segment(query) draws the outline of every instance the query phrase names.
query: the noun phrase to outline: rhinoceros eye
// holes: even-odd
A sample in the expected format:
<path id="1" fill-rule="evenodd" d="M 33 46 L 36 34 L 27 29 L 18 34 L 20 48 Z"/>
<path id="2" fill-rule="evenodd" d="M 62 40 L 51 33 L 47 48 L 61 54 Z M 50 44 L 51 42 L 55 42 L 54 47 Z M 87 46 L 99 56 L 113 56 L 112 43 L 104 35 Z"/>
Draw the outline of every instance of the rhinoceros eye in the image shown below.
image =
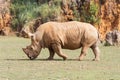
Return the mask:
<path id="1" fill-rule="evenodd" d="M 33 50 L 33 49 L 31 46 L 27 46 L 28 51 L 29 50 Z"/>
<path id="2" fill-rule="evenodd" d="M 28 49 L 33 50 L 33 48 L 31 47 Z"/>

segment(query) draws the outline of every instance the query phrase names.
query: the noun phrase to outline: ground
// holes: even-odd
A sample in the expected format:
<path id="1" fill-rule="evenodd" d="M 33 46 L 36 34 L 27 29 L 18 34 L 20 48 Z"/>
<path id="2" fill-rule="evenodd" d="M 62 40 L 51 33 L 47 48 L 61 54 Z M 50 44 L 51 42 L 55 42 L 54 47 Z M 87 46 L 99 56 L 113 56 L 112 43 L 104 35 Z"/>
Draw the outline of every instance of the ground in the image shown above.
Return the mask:
<path id="1" fill-rule="evenodd" d="M 22 47 L 25 47 L 30 44 L 30 40 L 28 39 L 21 38 L 15 37 L 4 37 L 0 36 L 0 80 L 120 80 L 120 48 L 116 47 L 105 47 L 101 45 L 100 44 L 101 56 L 101 61 L 93 61 L 91 60 L 95 57 L 94 56 L 91 50 L 89 49 L 86 56 L 83 61 L 78 61 L 75 59 L 79 56 L 80 52 L 80 49 L 76 50 L 64 50 L 62 51 L 70 57 L 67 58 L 69 59 L 65 61 L 61 60 L 63 59 L 55 55 L 55 60 L 51 61 L 45 60 L 48 56 L 48 50 L 44 48 L 36 60 L 29 60 L 22 50 Z"/>

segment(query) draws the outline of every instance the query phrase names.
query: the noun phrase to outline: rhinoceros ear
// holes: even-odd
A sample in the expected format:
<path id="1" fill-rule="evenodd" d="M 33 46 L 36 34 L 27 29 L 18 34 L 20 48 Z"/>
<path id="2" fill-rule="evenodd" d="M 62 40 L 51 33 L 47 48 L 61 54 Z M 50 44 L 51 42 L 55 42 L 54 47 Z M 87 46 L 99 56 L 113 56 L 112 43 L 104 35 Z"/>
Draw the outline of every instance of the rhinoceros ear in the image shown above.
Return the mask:
<path id="1" fill-rule="evenodd" d="M 33 34 L 29 32 L 27 33 L 29 37 L 30 37 L 33 42 L 34 39 L 34 34 Z"/>

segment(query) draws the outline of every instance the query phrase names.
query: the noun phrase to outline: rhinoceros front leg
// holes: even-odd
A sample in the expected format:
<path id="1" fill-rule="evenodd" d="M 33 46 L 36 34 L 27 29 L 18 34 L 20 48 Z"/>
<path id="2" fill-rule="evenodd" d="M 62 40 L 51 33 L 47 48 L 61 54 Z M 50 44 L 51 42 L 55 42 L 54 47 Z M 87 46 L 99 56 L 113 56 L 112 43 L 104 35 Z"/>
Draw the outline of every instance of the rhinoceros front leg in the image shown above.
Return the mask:
<path id="1" fill-rule="evenodd" d="M 64 54 L 63 53 L 61 49 L 62 49 L 60 44 L 52 44 L 53 51 L 54 50 L 57 54 L 57 55 L 63 58 L 63 60 L 66 60 L 67 58 L 68 57 Z"/>
<path id="2" fill-rule="evenodd" d="M 54 55 L 55 53 L 53 49 L 51 48 L 53 47 L 49 48 L 48 47 L 50 55 L 49 56 L 47 59 L 49 60 L 53 60 Z"/>
<path id="3" fill-rule="evenodd" d="M 84 59 L 82 58 L 86 55 L 87 49 L 90 47 L 85 46 L 83 47 L 82 48 L 81 53 L 79 57 L 79 59 L 80 61 Z"/>
<path id="4" fill-rule="evenodd" d="M 91 47 L 95 56 L 96 57 L 92 60 L 95 61 L 99 61 L 100 59 L 100 51 L 98 47 L 99 46 L 93 46 Z"/>

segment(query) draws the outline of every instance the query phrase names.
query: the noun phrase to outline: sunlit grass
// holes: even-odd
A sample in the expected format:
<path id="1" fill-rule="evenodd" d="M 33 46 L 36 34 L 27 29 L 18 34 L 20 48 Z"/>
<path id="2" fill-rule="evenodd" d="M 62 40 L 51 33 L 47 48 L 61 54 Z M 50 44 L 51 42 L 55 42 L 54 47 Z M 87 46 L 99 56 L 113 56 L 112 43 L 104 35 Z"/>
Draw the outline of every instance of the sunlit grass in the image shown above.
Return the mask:
<path id="1" fill-rule="evenodd" d="M 80 49 L 76 50 L 63 50 L 64 53 L 68 55 L 68 60 L 64 61 L 63 62 L 62 58 L 56 55 L 55 56 L 55 60 L 51 61 L 45 60 L 49 55 L 48 51 L 47 49 L 43 49 L 37 59 L 32 61 L 28 59 L 28 57 L 23 53 L 22 48 L 25 47 L 30 44 L 30 39 L 27 39 L 15 37 L 0 37 L 0 80 L 119 80 L 120 78 L 120 55 L 120 48 L 116 47 L 105 47 L 101 45 L 100 44 L 101 56 L 101 61 L 97 62 L 98 61 L 92 61 L 92 60 L 94 57 L 92 50 L 89 49 L 83 61 L 78 61 L 75 59 L 79 56 L 80 52 Z"/>

